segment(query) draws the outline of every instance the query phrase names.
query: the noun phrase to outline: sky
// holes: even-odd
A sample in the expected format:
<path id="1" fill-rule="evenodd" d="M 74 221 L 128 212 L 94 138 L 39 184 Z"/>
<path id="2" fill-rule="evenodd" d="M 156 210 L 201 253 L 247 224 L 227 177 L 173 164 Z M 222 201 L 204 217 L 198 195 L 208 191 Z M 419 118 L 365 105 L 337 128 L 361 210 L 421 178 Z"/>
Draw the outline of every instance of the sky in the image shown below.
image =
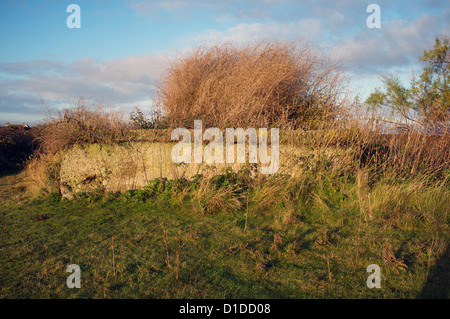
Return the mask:
<path id="1" fill-rule="evenodd" d="M 130 112 L 136 107 L 149 114 L 156 92 L 156 88 L 170 63 L 176 56 L 200 45 L 225 42 L 239 45 L 258 40 L 288 40 L 305 39 L 343 59 L 351 93 L 364 99 L 376 87 L 381 85 L 380 74 L 398 73 L 406 84 L 412 73 L 421 70 L 417 61 L 423 50 L 431 48 L 436 37 L 450 33 L 450 0 L 395 1 L 379 0 L 227 0 L 223 1 L 201 0 L 111 0 L 26 0 L 16 1 L 0 0 L 0 122 L 37 124 L 43 120 L 47 109 L 55 110 L 74 106 L 81 97 L 94 104 L 100 104 Z M 369 28 L 366 21 L 373 11 L 367 12 L 369 4 L 377 4 L 380 9 L 380 28 Z M 71 3 L 80 7 L 80 28 L 69 28 L 67 21 L 73 12 L 66 10 Z"/>

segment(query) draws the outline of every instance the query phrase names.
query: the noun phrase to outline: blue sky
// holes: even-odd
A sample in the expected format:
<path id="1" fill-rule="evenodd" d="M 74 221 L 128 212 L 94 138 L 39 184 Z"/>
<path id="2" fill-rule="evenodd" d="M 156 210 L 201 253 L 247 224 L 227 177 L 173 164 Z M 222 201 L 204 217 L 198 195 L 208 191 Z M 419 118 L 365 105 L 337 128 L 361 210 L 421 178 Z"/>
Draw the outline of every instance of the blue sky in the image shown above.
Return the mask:
<path id="1" fill-rule="evenodd" d="M 101 0 L 54 0 L 14 1 L 0 0 L 0 123 L 36 123 L 44 117 L 44 106 L 54 109 L 73 105 L 81 96 L 91 101 L 117 107 L 129 112 L 137 105 L 144 110 L 150 110 L 155 89 L 169 63 L 175 56 L 201 44 L 217 42 L 233 42 L 237 45 L 259 39 L 308 39 L 340 56 L 345 60 L 351 91 L 364 97 L 379 83 L 379 75 L 398 71 L 406 81 L 412 70 L 418 70 L 417 58 L 433 44 L 434 38 L 450 31 L 450 0 L 398 1 L 376 0 L 335 0 L 232 0 L 220 1 L 198 0 L 156 0 L 152 1 L 134 0 L 109 1 Z M 81 29 L 68 29 L 66 7 L 73 2 L 81 7 Z M 381 28 L 368 29 L 366 7 L 373 2 L 381 7 Z"/>

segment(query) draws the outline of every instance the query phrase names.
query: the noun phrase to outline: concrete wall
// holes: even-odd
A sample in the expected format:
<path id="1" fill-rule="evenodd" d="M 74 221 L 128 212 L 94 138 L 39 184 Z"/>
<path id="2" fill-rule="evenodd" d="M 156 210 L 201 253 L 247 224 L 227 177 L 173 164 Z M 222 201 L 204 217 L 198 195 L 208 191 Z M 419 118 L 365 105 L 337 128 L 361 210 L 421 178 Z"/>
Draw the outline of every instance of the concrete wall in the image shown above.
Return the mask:
<path id="1" fill-rule="evenodd" d="M 194 163 L 184 164 L 176 164 L 172 161 L 171 154 L 174 143 L 134 142 L 118 145 L 104 145 L 100 144 L 78 145 L 64 151 L 61 164 L 60 177 L 61 192 L 63 197 L 70 198 L 77 192 L 88 192 L 98 188 L 113 192 L 121 192 L 131 189 L 139 189 L 147 185 L 149 181 L 158 177 L 171 179 L 184 177 L 188 179 L 197 174 L 208 176 L 222 173 L 226 167 L 230 167 L 235 171 L 240 169 L 243 164 L 198 164 Z M 278 173 L 294 175 L 301 169 L 301 159 L 309 152 L 304 149 L 280 145 L 280 165 Z M 254 173 L 258 174 L 261 164 L 252 164 Z M 248 157 L 248 145 L 246 149 Z"/>

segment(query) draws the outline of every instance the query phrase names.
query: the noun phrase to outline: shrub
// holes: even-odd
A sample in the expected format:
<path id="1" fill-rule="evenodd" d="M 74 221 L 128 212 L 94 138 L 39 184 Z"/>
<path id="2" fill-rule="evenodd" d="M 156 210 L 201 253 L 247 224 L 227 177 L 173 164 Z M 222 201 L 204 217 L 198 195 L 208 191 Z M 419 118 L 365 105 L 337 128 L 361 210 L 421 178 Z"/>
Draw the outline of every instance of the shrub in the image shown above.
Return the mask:
<path id="1" fill-rule="evenodd" d="M 385 175 L 408 178 L 418 174 L 449 182 L 448 172 L 450 165 L 450 137 L 448 133 L 431 135 L 423 131 L 421 127 L 410 125 L 402 133 L 385 133 L 390 130 L 389 121 L 379 118 L 370 117 L 363 120 L 359 119 L 356 115 L 352 115 L 351 120 L 344 123 L 340 122 L 341 127 L 337 130 L 327 130 L 323 135 L 316 134 L 317 138 L 312 143 L 318 147 L 324 147 L 337 146 L 352 150 L 358 168 L 367 167 Z"/>
<path id="2" fill-rule="evenodd" d="M 433 134 L 448 134 L 450 127 L 450 89 L 449 85 L 450 73 L 450 66 L 449 62 L 450 54 L 450 39 L 446 34 L 437 39 L 436 37 L 434 46 L 429 50 L 425 50 L 419 61 L 423 67 L 422 73 L 417 79 L 413 74 L 410 88 L 403 86 L 399 76 L 390 74 L 382 76 L 384 90 L 376 89 L 366 100 L 367 104 L 374 108 L 386 107 L 397 113 L 406 120 L 421 126 L 423 130 Z M 415 113 L 418 115 L 410 116 Z"/>
<path id="3" fill-rule="evenodd" d="M 129 117 L 131 121 L 133 127 L 137 129 L 161 129 L 166 128 L 165 120 L 161 113 L 158 109 L 154 110 L 151 116 L 149 117 L 144 116 L 144 113 L 138 108 L 133 112 L 131 112 Z"/>
<path id="4" fill-rule="evenodd" d="M 36 140 L 39 144 L 39 148 L 32 158 L 27 164 L 27 170 L 31 179 L 31 183 L 36 191 L 55 192 L 59 192 L 59 174 L 61 157 L 60 150 L 76 144 L 105 143 L 116 143 L 129 141 L 131 134 L 129 129 L 129 125 L 123 118 L 123 114 L 106 110 L 101 104 L 89 107 L 84 99 L 81 98 L 75 107 L 66 109 L 59 111 L 55 114 L 49 113 L 43 124 L 39 126 L 36 135 Z"/>
<path id="5" fill-rule="evenodd" d="M 38 144 L 33 142 L 36 137 L 36 128 L 28 129 L 24 129 L 24 127 L 4 126 L 6 127 L 0 127 L 0 174 L 6 173 L 8 171 L 15 171 L 21 168 L 38 146 Z"/>
<path id="6" fill-rule="evenodd" d="M 114 143 L 128 140 L 129 130 L 129 125 L 123 118 L 123 114 L 106 110 L 101 104 L 89 108 L 85 100 L 81 98 L 76 107 L 65 109 L 54 114 L 49 113 L 47 118 L 40 131 L 39 139 L 41 143 L 41 152 L 53 154 L 66 147 L 76 144 L 107 143 Z"/>
<path id="7" fill-rule="evenodd" d="M 305 42 L 260 42 L 239 47 L 228 44 L 219 44 L 212 46 L 202 46 L 176 60 L 169 68 L 158 91 L 157 106 L 163 109 L 170 125 L 192 127 L 194 120 L 201 119 L 206 126 L 222 127 L 268 127 L 273 126 L 289 128 L 316 128 L 321 121 L 335 118 L 340 105 L 343 79 L 340 69 L 340 63 L 320 54 Z"/>

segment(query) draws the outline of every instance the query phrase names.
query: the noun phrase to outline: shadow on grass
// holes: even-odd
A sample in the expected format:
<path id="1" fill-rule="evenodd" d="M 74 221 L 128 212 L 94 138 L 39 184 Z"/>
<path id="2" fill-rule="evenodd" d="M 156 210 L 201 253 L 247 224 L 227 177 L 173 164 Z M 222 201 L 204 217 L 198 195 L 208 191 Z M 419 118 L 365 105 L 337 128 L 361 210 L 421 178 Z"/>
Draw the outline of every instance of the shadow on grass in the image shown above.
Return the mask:
<path id="1" fill-rule="evenodd" d="M 434 298 L 439 299 L 446 299 L 450 297 L 450 244 L 448 244 L 445 251 L 442 255 L 437 261 L 435 265 L 431 268 L 427 278 L 427 280 L 422 290 L 417 297 L 421 299 L 430 299 Z"/>

